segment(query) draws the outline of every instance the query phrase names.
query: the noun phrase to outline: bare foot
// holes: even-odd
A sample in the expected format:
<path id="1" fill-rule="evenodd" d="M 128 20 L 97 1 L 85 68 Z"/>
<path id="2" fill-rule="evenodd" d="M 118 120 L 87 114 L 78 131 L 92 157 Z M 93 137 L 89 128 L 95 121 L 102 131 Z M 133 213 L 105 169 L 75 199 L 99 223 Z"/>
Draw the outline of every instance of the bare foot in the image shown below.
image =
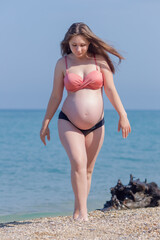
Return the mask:
<path id="1" fill-rule="evenodd" d="M 75 210 L 73 214 L 73 219 L 76 220 L 79 216 L 79 210 Z"/>
<path id="2" fill-rule="evenodd" d="M 88 215 L 83 216 L 81 215 L 80 214 L 76 220 L 80 222 L 85 221 L 87 222 L 88 220 L 89 222 Z"/>

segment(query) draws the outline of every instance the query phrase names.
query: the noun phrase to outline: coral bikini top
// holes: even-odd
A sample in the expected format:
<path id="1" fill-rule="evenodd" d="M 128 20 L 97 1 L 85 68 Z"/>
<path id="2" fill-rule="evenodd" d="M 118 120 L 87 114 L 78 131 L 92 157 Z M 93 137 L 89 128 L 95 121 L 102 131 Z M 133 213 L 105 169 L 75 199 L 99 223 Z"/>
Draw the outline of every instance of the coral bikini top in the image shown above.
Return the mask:
<path id="1" fill-rule="evenodd" d="M 86 89 L 91 89 L 95 90 L 101 88 L 103 85 L 103 77 L 101 72 L 99 71 L 98 70 L 97 64 L 95 56 L 94 56 L 96 68 L 96 70 L 92 71 L 89 73 L 83 78 L 80 76 L 74 73 L 69 73 L 68 71 L 67 60 L 67 56 L 65 56 L 66 70 L 66 74 L 64 78 L 64 84 L 66 88 L 67 91 L 75 92 L 81 89 L 88 88 Z"/>

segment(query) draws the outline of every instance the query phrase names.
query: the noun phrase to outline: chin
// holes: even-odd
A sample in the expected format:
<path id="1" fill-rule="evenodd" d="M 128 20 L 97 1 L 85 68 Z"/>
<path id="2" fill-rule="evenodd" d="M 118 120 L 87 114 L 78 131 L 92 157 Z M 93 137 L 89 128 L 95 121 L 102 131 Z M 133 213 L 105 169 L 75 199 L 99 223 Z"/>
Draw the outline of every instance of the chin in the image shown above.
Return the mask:
<path id="1" fill-rule="evenodd" d="M 80 58 L 85 56 L 85 53 L 80 53 L 82 54 L 76 54 L 76 57 Z"/>

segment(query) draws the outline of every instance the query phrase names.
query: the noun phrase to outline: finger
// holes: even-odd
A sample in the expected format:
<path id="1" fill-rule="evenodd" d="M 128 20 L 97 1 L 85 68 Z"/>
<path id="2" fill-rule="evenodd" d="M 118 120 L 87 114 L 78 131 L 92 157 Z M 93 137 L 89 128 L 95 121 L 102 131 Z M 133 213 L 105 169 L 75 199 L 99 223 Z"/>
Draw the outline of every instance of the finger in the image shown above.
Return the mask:
<path id="1" fill-rule="evenodd" d="M 128 134 L 128 129 L 125 129 L 125 138 L 127 138 Z"/>
<path id="2" fill-rule="evenodd" d="M 125 138 L 125 129 L 122 129 L 122 137 Z"/>
<path id="3" fill-rule="evenodd" d="M 44 136 L 43 141 L 43 142 L 46 147 L 46 143 L 45 138 Z"/>
<path id="4" fill-rule="evenodd" d="M 128 129 L 126 129 L 125 134 L 126 139 L 128 136 L 128 132 L 129 134 Z"/>
<path id="5" fill-rule="evenodd" d="M 120 121 L 118 124 L 118 133 L 120 130 Z"/>
<path id="6" fill-rule="evenodd" d="M 41 136 L 41 139 L 44 144 L 45 145 L 46 145 L 45 136 Z"/>
<path id="7" fill-rule="evenodd" d="M 126 137 L 128 137 L 128 136 L 131 131 L 130 127 L 126 129 Z"/>
<path id="8" fill-rule="evenodd" d="M 126 138 L 126 132 L 124 128 L 124 138 Z"/>
<path id="9" fill-rule="evenodd" d="M 47 138 L 49 142 L 50 140 L 50 134 L 48 130 L 47 134 Z"/>

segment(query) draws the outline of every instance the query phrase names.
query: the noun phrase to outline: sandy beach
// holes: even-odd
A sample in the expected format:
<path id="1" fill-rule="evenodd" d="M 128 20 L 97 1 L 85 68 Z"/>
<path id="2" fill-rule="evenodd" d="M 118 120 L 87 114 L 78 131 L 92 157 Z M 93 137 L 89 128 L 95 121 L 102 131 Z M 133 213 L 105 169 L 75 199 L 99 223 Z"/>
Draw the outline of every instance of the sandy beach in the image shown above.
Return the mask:
<path id="1" fill-rule="evenodd" d="M 15 222 L 3 223 L 0 224 L 0 240 L 10 240 L 14 239 L 19 240 L 31 240 L 47 239 L 72 240 L 70 239 L 79 240 L 119 240 L 128 239 L 126 240 L 135 239 L 137 240 L 142 239 L 156 240 L 160 239 L 160 206 L 155 208 L 150 208 L 129 210 L 113 211 L 103 213 L 103 212 L 97 210 L 95 211 L 89 212 L 89 222 L 78 222 L 73 220 L 71 216 L 67 216 L 49 217 Z"/>

